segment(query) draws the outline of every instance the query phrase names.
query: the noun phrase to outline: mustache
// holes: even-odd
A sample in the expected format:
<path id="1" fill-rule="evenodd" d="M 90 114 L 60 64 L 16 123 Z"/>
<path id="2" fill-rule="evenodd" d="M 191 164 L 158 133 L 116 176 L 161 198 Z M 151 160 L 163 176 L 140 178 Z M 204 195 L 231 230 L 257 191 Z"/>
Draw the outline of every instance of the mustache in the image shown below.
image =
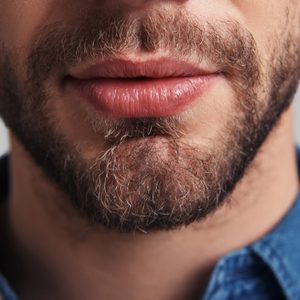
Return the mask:
<path id="1" fill-rule="evenodd" d="M 257 47 L 253 36 L 237 22 L 225 20 L 212 23 L 201 20 L 182 9 L 153 9 L 146 14 L 137 16 L 125 14 L 121 11 L 112 11 L 104 13 L 100 10 L 87 13 L 78 20 L 68 24 L 54 23 L 41 28 L 27 61 L 27 72 L 28 86 L 36 88 L 40 93 L 41 98 L 45 103 L 47 92 L 45 82 L 52 77 L 67 76 L 67 69 L 71 67 L 89 60 L 111 58 L 134 51 L 141 53 L 154 53 L 161 50 L 168 53 L 173 58 L 200 64 L 203 60 L 214 65 L 221 73 L 227 77 L 236 95 L 237 107 L 243 107 L 253 111 L 255 95 L 254 96 L 255 87 L 259 84 L 260 68 L 257 52 Z M 177 141 L 184 136 L 190 117 L 186 115 L 156 118 L 113 120 L 98 117 L 92 114 L 87 117 L 95 132 L 103 134 L 108 146 L 120 144 L 132 138 L 141 138 L 161 135 Z"/>
<path id="2" fill-rule="evenodd" d="M 104 13 L 100 11 L 88 12 L 81 18 L 68 25 L 60 23 L 49 24 L 41 29 L 29 55 L 27 68 L 29 78 L 38 78 L 40 82 L 48 79 L 51 75 L 65 71 L 69 67 L 94 59 L 112 58 L 133 51 L 138 51 L 142 53 L 152 53 L 162 50 L 167 52 L 176 59 L 191 60 L 196 63 L 200 63 L 203 59 L 213 64 L 224 74 L 230 76 L 238 75 L 240 82 L 248 86 L 253 86 L 257 80 L 259 72 L 259 65 L 257 57 L 257 47 L 254 39 L 250 32 L 243 28 L 238 22 L 229 20 L 217 21 L 213 23 L 201 20 L 184 9 L 153 9 L 142 15 L 134 16 L 117 10 Z"/>

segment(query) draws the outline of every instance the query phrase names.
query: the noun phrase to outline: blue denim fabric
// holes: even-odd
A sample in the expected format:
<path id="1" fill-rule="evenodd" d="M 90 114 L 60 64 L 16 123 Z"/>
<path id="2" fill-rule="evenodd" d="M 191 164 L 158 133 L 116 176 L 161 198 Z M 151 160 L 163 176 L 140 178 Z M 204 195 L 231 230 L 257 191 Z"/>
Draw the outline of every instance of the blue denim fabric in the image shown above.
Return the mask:
<path id="1" fill-rule="evenodd" d="M 208 285 L 203 296 L 198 299 L 207 300 L 279 300 L 283 299 L 290 300 L 300 300 L 300 238 L 297 233 L 300 233 L 300 193 L 293 206 L 287 214 L 273 230 L 261 239 L 241 249 L 232 252 L 222 257 L 215 266 Z M 3 184 L 8 178 L 7 168 L 8 164 L 8 158 L 0 159 L 0 200 L 5 198 L 8 189 Z M 5 279 L 0 274 L 0 300 L 17 300 L 16 296 Z M 300 151 L 298 151 L 298 162 L 300 162 Z"/>
<path id="2" fill-rule="evenodd" d="M 249 245 L 244 248 L 230 253 L 222 257 L 216 265 L 213 272 L 208 286 L 202 300 L 270 300 L 284 299 L 291 300 L 300 300 L 300 238 L 297 236 L 300 231 L 300 193 L 293 206 L 288 213 L 275 228 L 261 239 Z"/>
<path id="3" fill-rule="evenodd" d="M 17 300 L 17 298 L 14 292 L 11 288 L 8 283 L 4 277 L 0 275 L 0 299 L 7 300 Z"/>

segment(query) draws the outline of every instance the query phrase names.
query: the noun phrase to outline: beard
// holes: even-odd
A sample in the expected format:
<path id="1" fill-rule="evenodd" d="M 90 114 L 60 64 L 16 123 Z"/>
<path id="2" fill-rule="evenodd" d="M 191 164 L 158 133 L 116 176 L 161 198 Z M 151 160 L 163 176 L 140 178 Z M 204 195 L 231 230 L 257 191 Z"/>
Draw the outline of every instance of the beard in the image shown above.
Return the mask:
<path id="1" fill-rule="evenodd" d="M 76 211 L 93 224 L 125 232 L 137 231 L 170 230 L 202 220 L 223 204 L 229 201 L 231 192 L 242 177 L 253 158 L 284 110 L 288 107 L 297 87 L 300 67 L 299 42 L 290 33 L 278 44 L 270 59 L 274 64 L 266 71 L 260 64 L 257 46 L 251 34 L 235 22 L 211 23 L 201 23 L 180 10 L 153 10 L 138 20 L 118 12 L 111 13 L 93 12 L 71 27 L 54 24 L 43 28 L 26 61 L 26 78 L 22 80 L 14 61 L 19 61 L 9 49 L 4 49 L 1 59 L 0 86 L 0 112 L 7 125 L 50 179 L 65 195 Z M 85 158 L 57 125 L 57 121 L 50 104 L 63 99 L 54 99 L 51 92 L 50 78 L 54 78 L 66 68 L 96 57 L 112 57 L 135 48 L 149 53 L 162 49 L 167 50 L 178 58 L 196 57 L 199 63 L 205 59 L 218 66 L 234 90 L 234 108 L 215 135 L 207 142 L 200 146 L 189 141 L 186 136 L 189 125 L 189 114 L 184 114 L 168 117 L 113 119 L 93 115 L 89 117 L 90 128 L 102 137 L 105 143 L 101 147 L 95 143 L 95 148 L 101 148 L 93 158 Z M 263 99 L 259 98 L 262 90 L 268 90 Z"/>

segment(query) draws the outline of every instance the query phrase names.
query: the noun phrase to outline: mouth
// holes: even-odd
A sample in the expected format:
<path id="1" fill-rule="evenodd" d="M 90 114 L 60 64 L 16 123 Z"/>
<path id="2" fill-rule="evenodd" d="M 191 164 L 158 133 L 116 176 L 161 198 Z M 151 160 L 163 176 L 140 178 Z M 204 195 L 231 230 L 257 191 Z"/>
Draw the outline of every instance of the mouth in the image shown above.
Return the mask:
<path id="1" fill-rule="evenodd" d="M 167 58 L 162 58 L 158 60 L 150 60 L 142 62 L 135 62 L 130 60 L 118 59 L 107 60 L 89 65 L 84 67 L 75 67 L 66 78 L 66 86 L 74 96 L 90 104 L 94 110 L 110 118 L 129 118 L 152 117 L 159 117 L 175 115 L 185 110 L 204 94 L 211 85 L 221 74 L 216 71 L 209 71 L 200 69 L 197 67 L 188 63 Z"/>

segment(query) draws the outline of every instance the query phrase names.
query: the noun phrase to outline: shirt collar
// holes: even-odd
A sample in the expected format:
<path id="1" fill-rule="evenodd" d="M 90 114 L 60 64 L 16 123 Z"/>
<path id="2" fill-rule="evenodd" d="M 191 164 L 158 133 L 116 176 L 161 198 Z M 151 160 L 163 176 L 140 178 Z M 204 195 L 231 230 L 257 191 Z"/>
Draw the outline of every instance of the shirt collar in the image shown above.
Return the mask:
<path id="1" fill-rule="evenodd" d="M 204 300 L 220 298 L 211 296 L 222 286 L 227 288 L 219 291 L 223 293 L 229 291 L 229 286 L 230 282 L 237 282 L 242 273 L 247 273 L 266 268 L 271 271 L 272 275 L 276 280 L 276 284 L 271 288 L 278 290 L 278 299 L 284 299 L 279 295 L 283 294 L 285 299 L 291 300 L 300 299 L 300 241 L 299 237 L 300 227 L 300 193 L 290 210 L 277 226 L 262 238 L 242 248 L 231 252 L 221 257 L 215 266 L 204 294 Z M 228 299 L 222 294 L 223 296 L 219 299 Z"/>
<path id="2" fill-rule="evenodd" d="M 279 224 L 268 234 L 261 239 L 249 246 L 249 248 L 255 252 L 270 268 L 277 279 L 288 299 L 300 299 L 300 285 L 299 281 L 300 275 L 300 241 L 299 237 L 300 227 L 300 197 L 299 194 L 293 206 Z"/>
<path id="3" fill-rule="evenodd" d="M 300 192 L 289 211 L 271 231 L 258 240 L 242 248 L 231 252 L 221 257 L 215 266 L 204 296 L 204 300 L 209 299 L 218 286 L 225 285 L 231 281 L 235 281 L 238 277 L 239 270 L 244 272 L 258 269 L 262 263 L 268 268 L 277 282 L 273 288 L 280 288 L 280 293 L 284 294 L 286 299 L 292 300 L 296 299 L 300 299 L 300 241 L 299 235 L 300 229 Z M 300 148 L 297 147 L 298 172 L 300 172 Z"/>
<path id="4" fill-rule="evenodd" d="M 300 285 L 299 281 L 300 275 L 300 240 L 299 236 L 300 228 L 300 193 L 299 193 L 293 205 L 281 221 L 269 233 L 259 240 L 248 246 L 253 251 L 270 267 L 282 288 L 288 299 L 300 299 Z M 300 170 L 300 149 L 298 146 L 297 150 L 298 170 Z"/>

